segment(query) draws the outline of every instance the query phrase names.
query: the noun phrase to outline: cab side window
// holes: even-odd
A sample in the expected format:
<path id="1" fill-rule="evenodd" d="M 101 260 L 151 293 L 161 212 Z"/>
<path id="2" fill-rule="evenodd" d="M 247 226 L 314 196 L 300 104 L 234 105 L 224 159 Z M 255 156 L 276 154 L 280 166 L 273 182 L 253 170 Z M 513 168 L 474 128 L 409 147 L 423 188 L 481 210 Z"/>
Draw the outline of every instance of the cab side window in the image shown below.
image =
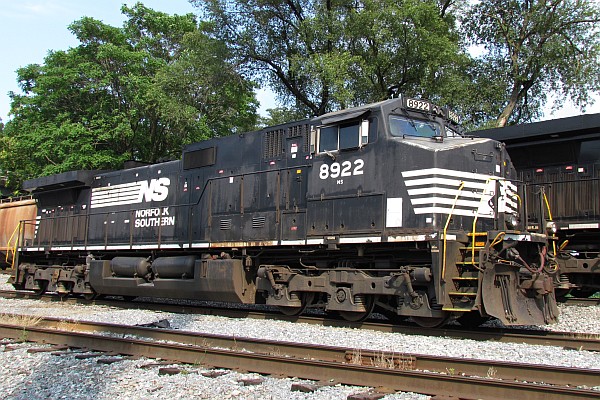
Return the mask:
<path id="1" fill-rule="evenodd" d="M 341 125 L 339 132 L 339 148 L 342 149 L 360 147 L 360 140 L 359 131 L 360 125 L 356 124 L 352 124 L 350 125 Z"/>
<path id="2" fill-rule="evenodd" d="M 365 120 L 361 121 L 355 121 L 333 125 L 318 127 L 318 153 L 329 152 L 333 152 L 346 149 L 355 149 L 367 144 L 369 140 L 369 121 Z"/>
<path id="3" fill-rule="evenodd" d="M 334 151 L 338 150 L 338 126 L 331 126 L 329 127 L 324 127 L 320 129 L 319 152 Z"/>

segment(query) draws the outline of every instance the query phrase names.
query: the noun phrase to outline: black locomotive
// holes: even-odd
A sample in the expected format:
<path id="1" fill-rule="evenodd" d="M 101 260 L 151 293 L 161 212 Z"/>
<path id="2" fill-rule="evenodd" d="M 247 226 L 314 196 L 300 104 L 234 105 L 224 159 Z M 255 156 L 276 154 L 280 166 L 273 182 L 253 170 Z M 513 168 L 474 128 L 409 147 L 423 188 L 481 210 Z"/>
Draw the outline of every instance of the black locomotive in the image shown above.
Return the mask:
<path id="1" fill-rule="evenodd" d="M 35 226 L 34 236 L 21 235 L 12 282 L 16 288 L 42 292 L 49 290 L 92 298 L 97 295 L 149 296 L 266 304 L 279 307 L 285 314 L 299 314 L 307 307 L 319 307 L 349 320 L 363 320 L 375 309 L 391 318 L 411 317 L 422 326 L 440 325 L 459 316 L 464 323 L 494 316 L 507 324 L 540 324 L 553 322 L 558 315 L 550 273 L 555 267 L 547 256 L 547 235 L 519 228 L 519 199 L 516 173 L 502 144 L 493 140 L 460 136 L 454 113 L 423 100 L 400 97 L 357 108 L 327 114 L 317 118 L 187 145 L 180 160 L 116 171 L 76 171 L 27 181 L 24 186 L 38 199 L 38 219 L 22 223 Z"/>
<path id="2" fill-rule="evenodd" d="M 472 133 L 504 142 L 519 175 L 519 179 L 526 183 L 530 226 L 534 229 L 538 229 L 538 222 L 543 218 L 551 222 L 556 232 L 557 242 L 553 249 L 557 254 L 556 260 L 560 267 L 560 275 L 557 275 L 557 293 L 564 295 L 570 293 L 576 296 L 588 296 L 600 290 L 600 114 L 592 114 Z M 543 201 L 540 205 L 538 193 L 541 193 Z"/>

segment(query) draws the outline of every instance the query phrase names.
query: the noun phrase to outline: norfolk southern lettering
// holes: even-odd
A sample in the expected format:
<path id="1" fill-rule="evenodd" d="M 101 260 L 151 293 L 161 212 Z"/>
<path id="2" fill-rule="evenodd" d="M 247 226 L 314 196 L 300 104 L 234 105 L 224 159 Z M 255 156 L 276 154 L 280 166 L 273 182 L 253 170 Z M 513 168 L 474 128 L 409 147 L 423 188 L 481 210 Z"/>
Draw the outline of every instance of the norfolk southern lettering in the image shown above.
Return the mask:
<path id="1" fill-rule="evenodd" d="M 175 226 L 175 217 L 169 215 L 169 207 L 164 207 L 162 208 L 152 208 L 148 209 L 136 210 L 135 215 L 134 227 L 137 228 L 153 227 L 164 226 Z"/>

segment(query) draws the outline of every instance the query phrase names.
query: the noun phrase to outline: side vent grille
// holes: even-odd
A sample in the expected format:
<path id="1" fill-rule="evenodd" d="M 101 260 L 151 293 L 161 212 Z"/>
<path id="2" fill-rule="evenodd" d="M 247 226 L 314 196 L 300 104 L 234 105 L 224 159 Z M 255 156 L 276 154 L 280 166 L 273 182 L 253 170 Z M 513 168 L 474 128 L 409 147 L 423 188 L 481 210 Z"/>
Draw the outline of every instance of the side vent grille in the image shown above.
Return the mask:
<path id="1" fill-rule="evenodd" d="M 303 136 L 305 130 L 307 125 L 295 125 L 297 126 L 292 126 L 288 128 L 288 137 L 290 138 Z"/>
<path id="2" fill-rule="evenodd" d="M 231 219 L 227 219 L 225 220 L 221 220 L 220 223 L 220 229 L 223 230 L 230 230 L 232 226 L 232 221 Z"/>
<path id="3" fill-rule="evenodd" d="M 265 226 L 266 218 L 264 217 L 253 217 L 252 222 L 252 228 L 256 229 L 261 228 L 262 228 Z"/>
<path id="4" fill-rule="evenodd" d="M 265 133 L 264 140 L 263 158 L 268 159 L 275 158 L 281 156 L 284 152 L 283 142 L 284 136 L 284 130 L 280 129 L 278 130 L 270 131 Z"/>
<path id="5" fill-rule="evenodd" d="M 310 127 L 308 123 L 299 125 L 288 127 L 288 138 L 303 137 L 303 152 L 308 152 L 309 151 Z"/>

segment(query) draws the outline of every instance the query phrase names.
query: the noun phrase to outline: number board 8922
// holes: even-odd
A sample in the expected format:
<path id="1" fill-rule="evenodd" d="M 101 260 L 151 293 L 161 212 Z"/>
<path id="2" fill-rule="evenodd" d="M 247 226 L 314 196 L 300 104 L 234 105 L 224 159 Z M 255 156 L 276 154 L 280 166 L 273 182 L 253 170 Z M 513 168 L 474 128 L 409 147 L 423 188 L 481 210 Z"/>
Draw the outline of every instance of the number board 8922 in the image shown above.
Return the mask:
<path id="1" fill-rule="evenodd" d="M 356 159 L 354 162 L 348 161 L 344 161 L 340 163 L 336 162 L 329 164 L 321 164 L 319 171 L 319 178 L 323 180 L 330 178 L 334 179 L 359 175 L 363 175 L 364 160 L 360 159 Z"/>

